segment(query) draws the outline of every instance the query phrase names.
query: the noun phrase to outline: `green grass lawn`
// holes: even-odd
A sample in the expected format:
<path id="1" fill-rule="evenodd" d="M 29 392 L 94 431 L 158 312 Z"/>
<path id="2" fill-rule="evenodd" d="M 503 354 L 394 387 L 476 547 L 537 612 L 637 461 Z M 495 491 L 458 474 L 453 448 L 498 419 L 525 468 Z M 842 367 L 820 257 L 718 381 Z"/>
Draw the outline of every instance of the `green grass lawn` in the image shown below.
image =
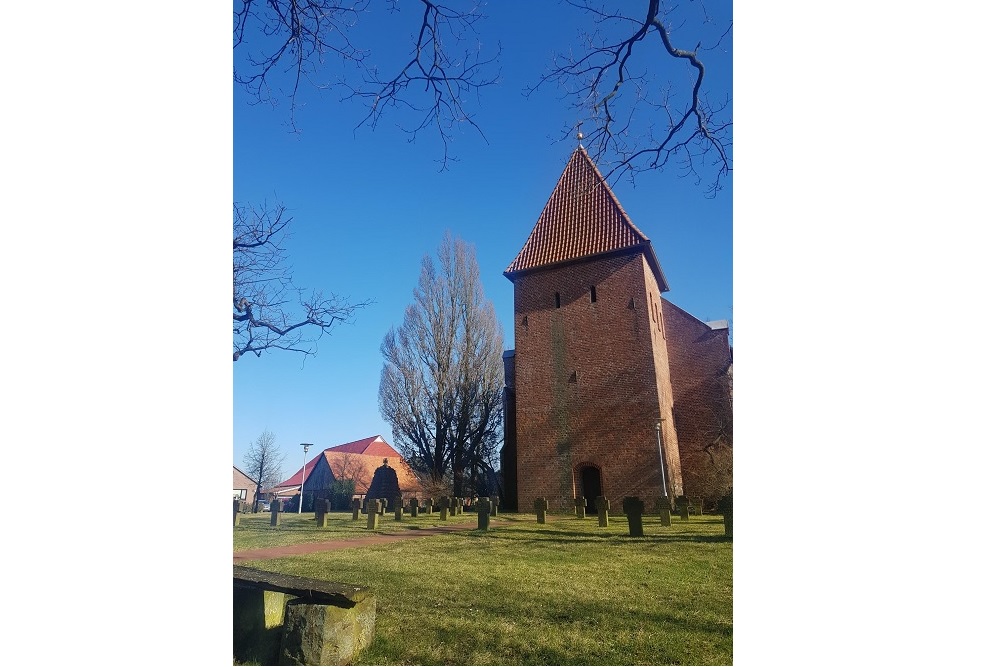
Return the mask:
<path id="1" fill-rule="evenodd" d="M 629 538 L 626 518 L 611 516 L 609 528 L 598 528 L 596 519 L 549 515 L 547 524 L 537 524 L 533 515 L 502 515 L 487 534 L 474 530 L 384 545 L 244 563 L 258 569 L 369 586 L 377 599 L 376 631 L 372 645 L 358 657 L 357 664 L 642 665 L 732 665 L 732 542 L 723 538 L 722 517 L 694 515 L 689 522 L 674 521 L 671 527 L 660 526 L 658 517 L 644 517 L 644 538 Z M 275 530 L 266 521 L 243 520 L 234 530 L 234 550 L 366 535 L 363 521 L 352 522 L 348 513 L 325 529 L 317 529 L 311 515 L 298 515 Z M 439 515 L 395 522 L 389 513 L 382 519 L 380 532 L 408 530 L 410 526 L 441 524 Z M 475 526 L 474 513 L 448 519 L 449 526 L 459 521 Z"/>
<path id="2" fill-rule="evenodd" d="M 367 530 L 367 517 L 363 513 L 357 521 L 352 520 L 352 512 L 333 512 L 327 515 L 327 528 L 318 528 L 312 512 L 282 514 L 280 526 L 270 527 L 270 513 L 261 512 L 256 514 L 240 514 L 240 526 L 234 527 L 234 551 L 291 545 L 301 543 L 318 542 L 368 536 L 373 533 Z M 466 513 L 460 516 L 449 517 L 447 521 L 442 521 L 438 512 L 428 515 L 420 514 L 414 519 L 406 512 L 403 521 L 395 521 L 394 512 L 388 511 L 380 519 L 376 534 L 390 534 L 394 532 L 443 525 L 476 525 L 477 518 L 475 513 Z"/>

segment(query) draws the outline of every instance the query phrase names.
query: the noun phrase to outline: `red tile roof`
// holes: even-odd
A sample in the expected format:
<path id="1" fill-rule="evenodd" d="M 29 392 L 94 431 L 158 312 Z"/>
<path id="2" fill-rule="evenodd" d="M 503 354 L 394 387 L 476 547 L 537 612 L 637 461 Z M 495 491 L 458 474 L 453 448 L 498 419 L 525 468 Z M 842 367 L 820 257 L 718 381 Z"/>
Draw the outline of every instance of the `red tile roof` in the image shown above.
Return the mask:
<path id="1" fill-rule="evenodd" d="M 391 457 L 400 457 L 400 454 L 392 447 L 379 435 L 330 448 L 324 451 L 336 451 L 374 456 Z"/>
<path id="2" fill-rule="evenodd" d="M 533 229 L 520 252 L 503 274 L 512 280 L 518 274 L 540 268 L 613 252 L 634 250 L 645 254 L 662 292 L 669 289 L 654 253 L 649 239 L 633 224 L 584 148 L 580 146 L 575 150 Z"/>
<path id="3" fill-rule="evenodd" d="M 303 476 L 303 469 L 300 467 L 291 477 L 275 486 L 274 489 L 279 490 L 284 487 L 297 487 L 302 484 Z M 323 454 L 321 453 L 311 460 L 305 465 L 305 478 L 308 478 Z"/>

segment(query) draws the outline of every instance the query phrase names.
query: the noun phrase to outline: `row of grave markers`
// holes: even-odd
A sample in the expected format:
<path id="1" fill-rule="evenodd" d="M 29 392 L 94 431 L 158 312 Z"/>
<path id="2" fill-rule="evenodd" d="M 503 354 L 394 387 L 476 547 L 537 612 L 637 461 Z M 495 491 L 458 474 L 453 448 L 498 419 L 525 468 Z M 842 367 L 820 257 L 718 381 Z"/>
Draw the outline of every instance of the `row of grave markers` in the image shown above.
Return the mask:
<path id="1" fill-rule="evenodd" d="M 645 507 L 644 502 L 635 497 L 626 497 L 623 501 L 623 510 L 629 521 L 630 536 L 643 536 L 642 517 Z M 490 517 L 498 516 L 499 496 L 483 497 L 479 498 L 475 506 L 478 514 L 478 529 L 488 530 Z M 463 503 L 459 498 L 443 496 L 437 500 L 441 520 L 446 521 L 448 517 L 463 514 Z M 367 530 L 377 529 L 379 517 L 384 516 L 388 503 L 387 499 L 369 499 L 367 510 Z M 327 499 L 316 499 L 314 511 L 317 527 L 327 528 L 331 502 Z M 719 502 L 724 517 L 725 535 L 732 537 L 732 498 L 728 495 Z M 655 507 L 659 514 L 663 526 L 671 526 L 671 506 L 668 498 L 662 496 L 657 498 Z M 599 496 L 595 499 L 599 527 L 608 527 L 609 501 L 606 496 Z M 533 505 L 538 523 L 545 525 L 549 502 L 544 498 L 537 498 Z M 689 520 L 691 503 L 682 496 L 676 499 L 680 520 Z M 270 526 L 280 526 L 281 507 L 279 503 L 272 503 Z M 585 519 L 586 499 L 579 497 L 574 499 L 577 518 Z M 395 506 L 395 521 L 403 521 L 403 498 L 398 496 Z M 362 504 L 360 498 L 352 501 L 352 520 L 359 520 Z M 411 498 L 408 504 L 411 517 L 418 517 L 419 501 L 415 498 Z M 234 526 L 239 526 L 239 501 L 234 499 Z M 431 498 L 425 500 L 426 514 L 434 513 L 434 503 Z"/>
<path id="2" fill-rule="evenodd" d="M 441 497 L 435 502 L 431 499 L 425 500 L 425 509 L 428 515 L 434 512 L 434 506 L 439 508 L 442 520 L 446 521 L 449 516 L 464 515 L 464 502 L 457 497 Z M 498 517 L 499 496 L 479 497 L 475 507 L 480 516 L 480 525 L 485 519 L 487 526 L 489 516 Z M 379 517 L 384 516 L 389 500 L 384 499 L 369 499 L 367 505 L 368 529 L 374 529 L 377 525 Z M 314 516 L 318 527 L 327 527 L 331 506 L 329 499 L 315 499 Z M 281 510 L 280 503 L 272 503 L 270 525 L 276 526 L 280 525 Z M 403 521 L 404 506 L 403 497 L 397 497 L 395 504 L 395 521 Z M 411 498 L 407 504 L 411 517 L 417 518 L 419 512 L 420 504 L 416 498 Z M 352 504 L 352 520 L 358 520 L 361 514 L 362 504 L 361 499 L 353 499 Z M 239 501 L 234 501 L 234 526 L 238 526 L 240 521 L 239 512 Z"/>
<path id="3" fill-rule="evenodd" d="M 446 521 L 449 516 L 464 515 L 464 502 L 457 497 L 445 497 L 438 498 L 436 503 L 431 499 L 426 499 L 424 505 L 427 515 L 433 514 L 435 506 L 440 510 L 441 520 Z M 489 516 L 498 517 L 499 496 L 487 497 L 483 496 L 478 499 L 476 506 L 479 517 L 480 528 L 488 527 Z M 373 499 L 368 499 L 366 511 L 368 529 L 373 530 L 377 528 L 380 517 L 384 516 L 389 503 L 387 499 Z M 330 502 L 326 499 L 317 499 L 316 504 L 315 515 L 318 527 L 327 527 L 327 515 L 330 511 Z M 402 521 L 404 512 L 404 500 L 400 495 L 394 504 L 396 521 Z M 352 520 L 359 520 L 362 512 L 362 500 L 357 498 L 352 501 Z M 411 518 L 417 518 L 420 508 L 420 502 L 415 498 L 411 498 L 407 504 Z"/>
<path id="4" fill-rule="evenodd" d="M 643 501 L 635 497 L 625 497 L 623 501 L 623 510 L 629 522 L 630 536 L 643 536 L 642 521 L 645 505 Z M 685 496 L 675 498 L 680 520 L 689 521 L 691 509 L 695 508 L 698 514 L 701 514 L 701 501 L 693 504 Z M 662 496 L 657 498 L 655 508 L 659 514 L 663 526 L 671 526 L 671 504 L 669 498 Z M 720 501 L 720 509 L 723 514 L 726 536 L 732 537 L 732 500 L 730 495 Z M 596 507 L 599 527 L 607 527 L 610 503 L 607 497 L 599 495 L 596 499 Z M 537 498 L 533 505 L 538 523 L 545 524 L 548 501 L 544 498 Z M 586 518 L 587 499 L 583 497 L 578 497 L 573 500 L 577 517 L 581 519 Z"/>

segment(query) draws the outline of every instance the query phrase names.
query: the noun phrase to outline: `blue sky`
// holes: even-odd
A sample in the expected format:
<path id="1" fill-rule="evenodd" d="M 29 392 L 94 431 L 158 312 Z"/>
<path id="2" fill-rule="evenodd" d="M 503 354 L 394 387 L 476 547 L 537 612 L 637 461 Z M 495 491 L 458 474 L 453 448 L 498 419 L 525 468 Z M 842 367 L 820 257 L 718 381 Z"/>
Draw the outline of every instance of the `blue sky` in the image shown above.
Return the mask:
<path id="1" fill-rule="evenodd" d="M 234 87 L 233 162 L 234 200 L 249 203 L 281 201 L 292 211 L 294 236 L 287 245 L 297 284 L 376 303 L 358 312 L 354 322 L 323 338 L 313 358 L 280 351 L 239 360 L 233 367 L 233 459 L 240 466 L 247 446 L 265 429 L 273 431 L 286 458 L 285 473 L 291 473 L 302 463 L 301 441 L 328 447 L 380 433 L 392 442 L 391 427 L 379 416 L 377 393 L 382 360 L 378 348 L 388 328 L 399 324 L 416 284 L 421 256 L 434 253 L 446 229 L 475 245 L 486 296 L 493 302 L 504 329 L 506 347 L 513 347 L 513 289 L 502 273 L 523 245 L 577 142 L 559 139 L 564 123 L 576 121 L 553 86 L 526 97 L 522 91 L 539 80 L 555 53 L 575 44 L 576 30 L 588 27 L 590 18 L 562 3 L 545 4 L 525 20 L 523 3 L 490 3 L 479 31 L 486 53 L 501 42 L 500 84 L 483 91 L 475 116 L 486 139 L 470 128 L 459 134 L 448 151 L 460 160 L 442 172 L 440 140 L 426 132 L 410 144 L 388 116 L 376 130 L 355 127 L 365 112 L 360 102 L 341 102 L 337 93 L 304 89 L 296 115 L 297 132 L 290 132 L 288 106 L 249 105 L 243 89 Z M 622 178 L 613 190 L 636 225 L 651 239 L 671 289 L 666 296 L 701 320 L 733 320 L 732 176 L 719 196 L 707 199 L 698 183 L 669 169 L 640 176 L 635 185 Z M 367 40 L 376 55 L 399 53 L 399 42 L 417 26 L 413 14 L 394 16 L 384 30 L 368 30 L 368 26 L 386 26 L 386 15 L 376 3 L 359 24 L 358 40 Z M 729 3 L 708 3 L 714 25 L 703 26 L 699 15 L 688 15 L 673 35 L 681 46 L 724 33 L 732 17 Z M 710 73 L 704 88 L 715 100 L 732 95 L 732 39 L 705 56 Z"/>

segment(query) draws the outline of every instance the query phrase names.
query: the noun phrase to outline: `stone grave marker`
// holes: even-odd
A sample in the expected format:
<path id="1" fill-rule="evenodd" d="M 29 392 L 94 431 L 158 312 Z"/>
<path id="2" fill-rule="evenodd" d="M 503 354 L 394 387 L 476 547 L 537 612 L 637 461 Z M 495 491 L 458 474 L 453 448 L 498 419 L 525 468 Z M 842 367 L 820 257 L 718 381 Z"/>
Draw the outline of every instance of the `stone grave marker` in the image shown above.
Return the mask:
<path id="1" fill-rule="evenodd" d="M 416 498 L 411 498 L 409 502 L 410 510 L 411 517 L 416 518 L 418 515 L 419 503 Z"/>
<path id="2" fill-rule="evenodd" d="M 426 512 L 429 517 L 432 514 L 434 506 L 432 498 L 427 498 L 426 501 Z"/>
<path id="3" fill-rule="evenodd" d="M 448 499 L 449 507 L 449 512 L 450 516 L 456 516 L 457 511 L 458 503 L 457 497 L 451 497 Z"/>
<path id="4" fill-rule="evenodd" d="M 388 506 L 388 499 L 382 497 L 379 501 L 379 515 L 383 517 Z"/>
<path id="5" fill-rule="evenodd" d="M 691 505 L 693 513 L 697 515 L 703 515 L 703 498 L 691 498 Z"/>
<path id="6" fill-rule="evenodd" d="M 499 495 L 491 496 L 491 515 L 494 517 L 498 517 L 499 499 Z"/>
<path id="7" fill-rule="evenodd" d="M 270 508 L 271 517 L 270 522 L 271 526 L 280 526 L 281 507 L 282 501 L 277 499 L 271 501 Z"/>
<path id="8" fill-rule="evenodd" d="M 477 507 L 478 515 L 478 524 L 477 529 L 485 531 L 489 529 L 490 517 L 492 503 L 489 497 L 483 496 L 478 499 Z"/>
<path id="9" fill-rule="evenodd" d="M 545 524 L 546 520 L 546 512 L 548 508 L 548 503 L 546 499 L 537 497 L 533 504 L 533 506 L 536 512 L 536 519 L 538 524 Z"/>
<path id="10" fill-rule="evenodd" d="M 689 513 L 690 503 L 687 497 L 682 495 L 676 498 L 676 502 L 681 520 L 685 521 L 689 520 Z"/>
<path id="11" fill-rule="evenodd" d="M 328 516 L 330 509 L 330 500 L 323 498 L 325 499 L 316 499 L 314 503 L 315 507 L 315 514 L 317 523 L 317 527 L 328 528 Z"/>
<path id="12" fill-rule="evenodd" d="M 599 527 L 608 527 L 608 517 L 610 506 L 609 499 L 605 496 L 598 496 L 596 499 L 596 507 L 598 515 L 598 519 Z"/>
<path id="13" fill-rule="evenodd" d="M 577 518 L 584 519 L 585 517 L 585 509 L 587 504 L 586 498 L 582 497 L 578 497 L 574 499 L 574 504 L 576 508 L 576 512 Z"/>
<path id="14" fill-rule="evenodd" d="M 378 528 L 379 518 L 384 512 L 381 504 L 381 500 L 372 498 L 368 500 L 367 517 L 367 530 L 374 530 Z"/>
<path id="15" fill-rule="evenodd" d="M 656 508 L 659 512 L 662 526 L 671 526 L 671 507 L 669 498 L 665 496 L 659 496 L 656 501 Z"/>
<path id="16" fill-rule="evenodd" d="M 643 501 L 636 497 L 625 497 L 623 501 L 623 510 L 627 517 L 629 525 L 629 535 L 632 537 L 643 537 L 642 515 L 644 510 L 644 505 Z"/>
<path id="17" fill-rule="evenodd" d="M 360 498 L 354 498 L 351 503 L 352 511 L 352 520 L 358 520 L 361 512 L 362 502 Z"/>
<path id="18" fill-rule="evenodd" d="M 719 499 L 717 506 L 719 510 L 723 515 L 725 536 L 731 538 L 733 535 L 733 494 L 731 490 L 728 494 Z"/>
<path id="19" fill-rule="evenodd" d="M 395 509 L 395 517 L 394 517 L 396 521 L 402 521 L 403 517 L 403 499 L 401 496 L 394 499 Z"/>
<path id="20" fill-rule="evenodd" d="M 448 517 L 450 509 L 450 497 L 443 496 L 439 499 L 438 504 L 440 509 L 441 519 L 442 521 L 446 521 Z"/>
<path id="21" fill-rule="evenodd" d="M 240 500 L 234 497 L 233 504 L 233 523 L 234 527 L 239 526 L 240 520 L 239 512 L 240 506 Z"/>

